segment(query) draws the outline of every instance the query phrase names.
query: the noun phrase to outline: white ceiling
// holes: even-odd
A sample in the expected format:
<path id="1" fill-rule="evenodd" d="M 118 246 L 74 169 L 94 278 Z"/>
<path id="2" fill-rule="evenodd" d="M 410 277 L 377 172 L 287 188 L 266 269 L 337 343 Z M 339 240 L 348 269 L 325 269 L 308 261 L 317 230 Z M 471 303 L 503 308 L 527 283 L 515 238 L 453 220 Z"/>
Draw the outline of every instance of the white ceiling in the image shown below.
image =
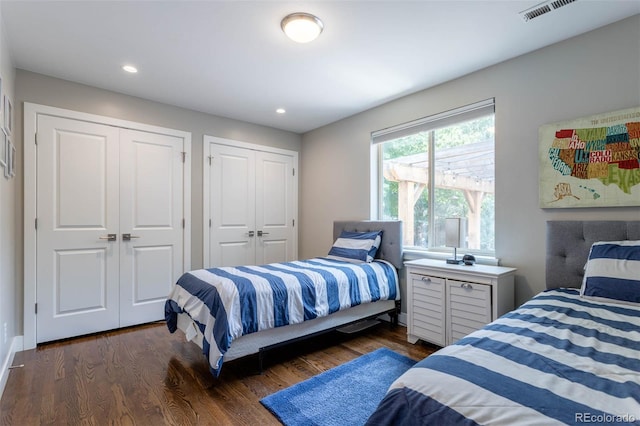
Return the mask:
<path id="1" fill-rule="evenodd" d="M 18 68 L 203 112 L 302 133 L 412 93 L 639 13 L 640 0 L 579 0 L 525 23 L 517 12 L 536 6 L 540 0 L 522 1 L 432 1 L 217 1 L 23 1 L 1 0 L 2 17 L 14 66 Z M 300 11 L 313 13 L 322 19 L 325 26 L 320 38 L 310 44 L 298 44 L 286 38 L 280 28 L 280 20 L 287 14 Z M 125 63 L 136 65 L 140 71 L 134 75 L 126 74 L 120 68 Z M 288 111 L 283 116 L 274 111 L 281 107 Z"/>

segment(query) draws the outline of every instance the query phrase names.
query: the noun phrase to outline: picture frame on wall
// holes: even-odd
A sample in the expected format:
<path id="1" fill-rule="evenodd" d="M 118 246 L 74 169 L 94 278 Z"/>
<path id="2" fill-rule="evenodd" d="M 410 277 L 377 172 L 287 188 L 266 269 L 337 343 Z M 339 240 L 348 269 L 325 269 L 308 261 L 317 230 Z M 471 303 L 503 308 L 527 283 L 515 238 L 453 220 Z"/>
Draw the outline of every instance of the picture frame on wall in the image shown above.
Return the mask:
<path id="1" fill-rule="evenodd" d="M 5 178 L 9 179 L 11 177 L 12 145 L 9 139 L 4 133 L 5 132 L 0 132 L 1 133 L 2 133 L 5 140 L 4 144 L 6 148 L 5 161 L 4 174 Z"/>
<path id="2" fill-rule="evenodd" d="M 8 96 L 4 95 L 4 128 L 5 132 L 9 137 L 12 133 L 13 124 L 12 126 L 13 119 L 13 112 L 12 103 Z"/>
<path id="3" fill-rule="evenodd" d="M 9 168 L 9 174 L 10 178 L 13 178 L 16 174 L 16 149 L 14 145 L 10 142 L 9 143 L 9 151 L 10 155 Z"/>
<path id="4" fill-rule="evenodd" d="M 4 131 L 0 131 L 0 167 L 5 168 L 5 170 L 8 166 L 7 160 L 8 152 L 8 140 Z"/>
<path id="5" fill-rule="evenodd" d="M 2 100 L 0 103 L 0 123 L 4 123 L 4 99 L 3 95 L 3 93 L 4 95 L 2 82 L 3 82 L 2 76 L 0 76 L 0 100 Z M 4 161 L 5 159 L 3 156 L 2 160 Z"/>
<path id="6" fill-rule="evenodd" d="M 640 106 L 609 112 L 544 125 L 539 128 L 539 204 L 542 209 L 640 206 L 640 115 Z"/>

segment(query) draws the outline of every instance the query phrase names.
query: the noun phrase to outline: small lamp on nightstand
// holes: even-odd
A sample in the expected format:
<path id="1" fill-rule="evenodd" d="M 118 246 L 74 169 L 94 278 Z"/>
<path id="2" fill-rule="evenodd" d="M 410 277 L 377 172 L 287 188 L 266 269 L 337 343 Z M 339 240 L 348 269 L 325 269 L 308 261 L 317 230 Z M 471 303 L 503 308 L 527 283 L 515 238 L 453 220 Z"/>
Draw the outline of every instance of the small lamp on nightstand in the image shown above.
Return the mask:
<path id="1" fill-rule="evenodd" d="M 454 248 L 454 258 L 446 260 L 447 264 L 461 264 L 463 261 L 457 258 L 457 248 L 464 247 L 466 235 L 466 218 L 454 217 L 452 218 L 446 218 L 445 223 L 445 246 Z"/>

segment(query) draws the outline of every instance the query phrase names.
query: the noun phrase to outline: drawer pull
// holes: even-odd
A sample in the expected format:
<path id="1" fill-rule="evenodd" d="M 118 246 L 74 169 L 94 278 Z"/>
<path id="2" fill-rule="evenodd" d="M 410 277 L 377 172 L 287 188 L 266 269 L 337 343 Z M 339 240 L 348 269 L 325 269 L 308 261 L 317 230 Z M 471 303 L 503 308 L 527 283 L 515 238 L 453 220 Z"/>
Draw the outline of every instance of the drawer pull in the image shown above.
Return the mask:
<path id="1" fill-rule="evenodd" d="M 462 283 L 461 286 L 464 289 L 473 289 L 473 286 L 469 283 Z"/>
<path id="2" fill-rule="evenodd" d="M 426 277 L 424 276 L 420 279 L 423 281 L 427 282 L 431 282 L 431 278 L 430 277 Z"/>

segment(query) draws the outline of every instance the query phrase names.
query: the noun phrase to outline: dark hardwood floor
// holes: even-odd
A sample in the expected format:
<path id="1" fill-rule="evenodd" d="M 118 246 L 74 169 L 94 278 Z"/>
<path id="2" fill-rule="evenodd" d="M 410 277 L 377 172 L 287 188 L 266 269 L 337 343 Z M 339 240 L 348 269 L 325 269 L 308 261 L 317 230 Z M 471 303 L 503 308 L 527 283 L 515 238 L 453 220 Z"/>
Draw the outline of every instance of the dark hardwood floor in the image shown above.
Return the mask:
<path id="1" fill-rule="evenodd" d="M 0 403 L 0 425 L 13 425 L 267 425 L 280 423 L 258 402 L 261 398 L 381 347 L 386 347 L 416 360 L 424 358 L 438 348 L 425 344 L 410 345 L 406 340 L 406 327 L 398 326 L 392 329 L 385 323 L 355 335 L 332 333 L 272 351 L 266 354 L 264 372 L 257 375 L 257 358 L 252 356 L 224 364 L 220 378 L 214 379 L 209 373 L 205 359 L 196 345 L 185 342 L 182 333 L 170 334 L 164 324 L 156 323 L 42 345 L 35 349 L 16 354 L 14 365 L 25 364 L 22 368 L 12 369 Z"/>

